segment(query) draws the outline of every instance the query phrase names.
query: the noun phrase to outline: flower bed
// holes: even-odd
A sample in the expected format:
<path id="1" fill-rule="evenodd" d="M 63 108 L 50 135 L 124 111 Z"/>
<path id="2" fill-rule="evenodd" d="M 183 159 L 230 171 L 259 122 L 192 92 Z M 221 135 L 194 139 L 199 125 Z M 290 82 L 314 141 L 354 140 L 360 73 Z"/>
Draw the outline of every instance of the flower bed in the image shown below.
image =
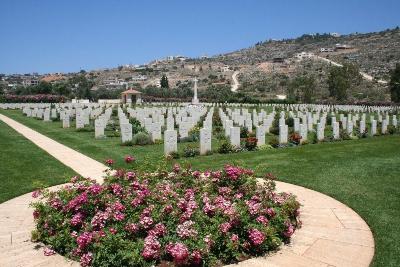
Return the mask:
<path id="1" fill-rule="evenodd" d="M 33 203 L 36 228 L 32 233 L 32 240 L 42 242 L 48 246 L 45 251 L 45 255 L 52 255 L 55 251 L 72 259 L 80 261 L 82 266 L 187 266 L 217 266 L 242 260 L 274 250 L 284 242 L 288 242 L 292 234 L 299 225 L 298 216 L 299 205 L 294 195 L 283 193 L 276 193 L 272 175 L 267 175 L 265 183 L 259 184 L 252 171 L 234 166 L 225 166 L 222 170 L 206 172 L 194 171 L 175 165 L 172 171 L 159 171 L 155 173 L 137 173 L 127 170 L 117 170 L 113 176 L 109 174 L 102 186 L 88 179 L 73 176 L 72 185 L 68 185 L 56 192 L 41 190 L 33 195 L 42 198 L 37 202 Z"/>

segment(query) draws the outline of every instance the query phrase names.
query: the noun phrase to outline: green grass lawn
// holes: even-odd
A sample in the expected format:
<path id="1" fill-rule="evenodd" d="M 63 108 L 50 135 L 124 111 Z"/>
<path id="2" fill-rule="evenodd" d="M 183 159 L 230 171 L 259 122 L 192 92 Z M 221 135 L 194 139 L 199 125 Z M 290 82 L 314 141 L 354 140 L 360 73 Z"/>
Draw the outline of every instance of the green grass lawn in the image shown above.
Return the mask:
<path id="1" fill-rule="evenodd" d="M 34 190 L 36 186 L 42 184 L 48 186 L 62 183 L 75 174 L 74 171 L 64 165 L 8 126 L 5 122 L 0 121 L 0 180 L 1 184 L 0 189 L 0 203 L 12 198 Z"/>
<path id="2" fill-rule="evenodd" d="M 372 229 L 376 244 L 376 251 L 373 266 L 400 266 L 400 211 L 400 136 L 396 135 L 313 145 L 291 148 L 223 155 L 217 154 L 185 160 L 181 160 L 192 164 L 194 168 L 206 169 L 211 168 L 216 169 L 228 163 L 236 163 L 256 170 L 261 175 L 267 172 L 273 172 L 279 180 L 304 186 L 329 195 L 346 204 L 355 210 L 365 219 Z M 21 111 L 0 111 L 2 113 L 62 143 L 98 160 L 102 161 L 106 158 L 112 158 L 118 160 L 117 164 L 123 167 L 122 157 L 127 154 L 132 154 L 138 158 L 138 165 L 154 164 L 162 157 L 163 145 L 157 145 L 142 147 L 120 147 L 118 138 L 110 138 L 102 140 L 94 140 L 94 133 L 77 132 L 73 129 L 62 129 L 59 122 L 45 123 L 41 121 L 24 117 Z"/>

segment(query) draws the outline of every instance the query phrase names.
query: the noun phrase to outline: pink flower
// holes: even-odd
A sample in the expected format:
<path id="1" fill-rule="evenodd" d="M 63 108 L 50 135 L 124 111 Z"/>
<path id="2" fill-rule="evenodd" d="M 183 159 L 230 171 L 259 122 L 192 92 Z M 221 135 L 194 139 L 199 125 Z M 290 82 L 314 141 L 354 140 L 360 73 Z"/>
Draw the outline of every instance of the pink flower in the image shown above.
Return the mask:
<path id="1" fill-rule="evenodd" d="M 201 174 L 200 171 L 196 170 L 197 171 L 192 172 L 193 177 L 197 178 L 200 177 Z"/>
<path id="2" fill-rule="evenodd" d="M 90 185 L 92 186 L 88 187 L 88 191 L 93 195 L 97 195 L 102 192 L 103 188 L 102 186 L 98 184 L 93 184 L 95 185 Z"/>
<path id="3" fill-rule="evenodd" d="M 62 207 L 62 201 L 58 198 L 53 198 L 49 200 L 49 202 L 50 206 L 57 210 L 60 210 Z"/>
<path id="4" fill-rule="evenodd" d="M 127 156 L 125 156 L 125 161 L 126 163 L 130 163 L 135 161 L 135 158 L 133 156 L 129 155 Z"/>
<path id="5" fill-rule="evenodd" d="M 34 191 L 32 192 L 32 196 L 33 198 L 37 198 L 41 193 L 41 191 L 39 190 Z"/>
<path id="6" fill-rule="evenodd" d="M 239 239 L 238 235 L 234 234 L 232 234 L 231 239 L 232 242 L 235 243 L 239 241 Z"/>
<path id="7" fill-rule="evenodd" d="M 108 160 L 105 160 L 105 163 L 109 166 L 111 167 L 114 163 L 114 160 L 110 159 L 106 159 Z"/>
<path id="8" fill-rule="evenodd" d="M 91 221 L 91 225 L 95 228 L 102 229 L 100 228 L 104 228 L 106 223 L 110 216 L 110 215 L 108 212 L 98 211 L 93 217 Z"/>
<path id="9" fill-rule="evenodd" d="M 285 222 L 286 229 L 283 234 L 287 237 L 289 238 L 290 237 L 293 235 L 295 229 L 293 225 L 288 221 Z"/>
<path id="10" fill-rule="evenodd" d="M 179 224 L 177 227 L 176 231 L 179 237 L 183 239 L 184 239 L 196 236 L 197 234 L 197 232 L 193 225 L 195 224 L 193 221 L 189 220 L 190 221 L 186 221 L 182 224 Z"/>
<path id="11" fill-rule="evenodd" d="M 179 173 L 180 169 L 181 169 L 179 164 L 178 163 L 174 164 L 173 169 L 173 170 L 175 173 Z"/>
<path id="12" fill-rule="evenodd" d="M 198 250 L 196 250 L 191 253 L 191 258 L 192 262 L 196 265 L 200 265 L 200 264 L 202 260 L 202 256 L 200 251 Z"/>
<path id="13" fill-rule="evenodd" d="M 232 227 L 230 223 L 229 222 L 225 222 L 225 223 L 220 224 L 219 229 L 222 233 L 226 234 L 231 228 Z"/>
<path id="14" fill-rule="evenodd" d="M 257 217 L 256 220 L 258 222 L 264 225 L 267 225 L 269 222 L 267 218 L 265 216 L 261 215 Z"/>
<path id="15" fill-rule="evenodd" d="M 123 191 L 123 189 L 121 185 L 119 184 L 112 184 L 111 187 L 113 193 L 117 196 L 121 196 Z"/>
<path id="16" fill-rule="evenodd" d="M 185 244 L 181 243 L 177 242 L 179 243 L 172 244 L 168 244 L 166 248 L 166 251 L 172 256 L 175 263 L 178 264 L 182 264 L 186 262 L 189 256 L 189 252 L 188 249 Z"/>
<path id="17" fill-rule="evenodd" d="M 144 229 L 146 229 L 150 228 L 153 223 L 153 221 L 151 217 L 144 216 L 144 217 L 140 219 L 139 223 L 141 224 Z"/>
<path id="18" fill-rule="evenodd" d="M 262 244 L 265 239 L 265 237 L 264 233 L 263 233 L 257 229 L 253 228 L 248 231 L 250 241 L 251 241 L 253 245 L 257 246 Z"/>
<path id="19" fill-rule="evenodd" d="M 44 255 L 46 256 L 50 256 L 56 254 L 56 252 L 52 249 L 49 247 L 45 247 L 44 250 Z"/>
<path id="20" fill-rule="evenodd" d="M 211 235 L 206 235 L 203 240 L 207 245 L 209 249 L 210 247 L 211 249 L 211 247 L 214 243 L 214 242 Z"/>
<path id="21" fill-rule="evenodd" d="M 93 258 L 92 253 L 88 252 L 88 253 L 82 255 L 80 259 L 80 263 L 82 267 L 90 266 L 91 264 L 91 262 Z"/>
<path id="22" fill-rule="evenodd" d="M 33 215 L 34 219 L 38 219 L 40 216 L 40 212 L 38 210 L 34 210 Z"/>
<path id="23" fill-rule="evenodd" d="M 150 235 L 146 237 L 144 241 L 144 247 L 142 252 L 142 256 L 147 260 L 152 260 L 156 259 L 160 257 L 160 250 L 161 246 L 159 242 L 155 236 Z"/>
<path id="24" fill-rule="evenodd" d="M 166 207 L 165 205 L 164 212 L 168 214 L 172 212 L 173 210 L 173 209 L 172 205 L 167 205 Z"/>
<path id="25" fill-rule="evenodd" d="M 112 228 L 109 228 L 110 233 L 115 235 L 117 232 L 117 230 L 116 229 L 111 227 Z"/>
<path id="26" fill-rule="evenodd" d="M 82 249 L 83 249 L 88 245 L 91 243 L 93 236 L 94 235 L 90 232 L 85 232 L 78 236 L 76 240 L 79 248 Z"/>
<path id="27" fill-rule="evenodd" d="M 165 235 L 167 233 L 167 229 L 164 224 L 160 223 L 156 224 L 149 232 L 149 235 L 157 236 L 161 237 Z"/>
<path id="28" fill-rule="evenodd" d="M 271 218 L 273 218 L 276 214 L 275 210 L 272 208 L 268 208 L 266 211 L 267 215 Z"/>
<path id="29" fill-rule="evenodd" d="M 70 223 L 73 226 L 78 226 L 82 224 L 83 223 L 84 215 L 80 212 L 76 214 L 71 218 Z"/>
<path id="30" fill-rule="evenodd" d="M 128 232 L 132 234 L 135 234 L 139 229 L 138 225 L 134 223 L 128 223 L 127 225 L 126 223 L 125 230 Z"/>
<path id="31" fill-rule="evenodd" d="M 134 172 L 128 172 L 124 175 L 126 175 L 127 180 L 132 180 L 136 177 L 136 173 Z"/>
<path id="32" fill-rule="evenodd" d="M 118 211 L 114 213 L 113 216 L 116 221 L 121 221 L 125 219 L 125 214 L 121 212 Z"/>

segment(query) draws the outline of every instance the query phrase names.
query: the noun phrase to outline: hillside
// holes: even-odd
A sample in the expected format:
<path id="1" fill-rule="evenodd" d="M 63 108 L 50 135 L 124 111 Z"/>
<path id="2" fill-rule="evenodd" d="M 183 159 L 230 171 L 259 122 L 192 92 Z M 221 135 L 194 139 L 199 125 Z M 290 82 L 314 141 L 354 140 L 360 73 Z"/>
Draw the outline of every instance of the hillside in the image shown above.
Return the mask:
<path id="1" fill-rule="evenodd" d="M 400 60 L 400 31 L 398 27 L 394 29 L 370 33 L 342 35 L 323 34 L 305 35 L 294 39 L 278 40 L 269 40 L 258 43 L 251 47 L 232 52 L 211 57 L 191 58 L 180 56 L 171 56 L 164 59 L 158 59 L 144 65 L 124 65 L 116 68 L 95 70 L 83 72 L 91 87 L 93 93 L 100 97 L 116 97 L 118 92 L 128 87 L 133 87 L 158 98 L 188 99 L 191 95 L 192 81 L 194 77 L 198 77 L 200 96 L 214 97 L 220 91 L 225 91 L 221 100 L 225 99 L 230 89 L 242 96 L 246 96 L 258 100 L 266 101 L 284 97 L 288 97 L 288 92 L 298 80 L 309 76 L 313 81 L 312 101 L 321 102 L 329 100 L 329 94 L 327 81 L 332 63 L 326 62 L 326 58 L 336 64 L 343 64 L 350 63 L 366 75 L 372 76 L 370 80 L 364 78 L 351 85 L 348 91 L 348 101 L 389 101 L 389 94 L 385 81 L 388 81 L 390 72 Z M 31 76 L 22 75 L 3 78 L 3 82 L 18 86 L 24 86 L 37 83 L 49 77 Z M 77 86 L 75 80 L 81 73 L 64 74 L 62 82 L 67 82 L 70 87 L 70 96 L 74 97 Z M 168 77 L 170 91 L 160 91 L 160 79 L 164 74 Z M 114 92 L 112 95 L 104 92 Z M 382 80 L 381 84 L 375 80 Z"/>

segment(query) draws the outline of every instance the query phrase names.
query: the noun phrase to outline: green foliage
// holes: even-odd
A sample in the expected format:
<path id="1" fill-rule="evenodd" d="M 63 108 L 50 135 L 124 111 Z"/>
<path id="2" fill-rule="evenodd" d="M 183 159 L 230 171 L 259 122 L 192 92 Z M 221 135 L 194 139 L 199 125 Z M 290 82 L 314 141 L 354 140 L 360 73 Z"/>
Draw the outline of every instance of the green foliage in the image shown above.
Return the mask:
<path id="1" fill-rule="evenodd" d="M 153 143 L 150 135 L 144 132 L 138 132 L 137 134 L 133 135 L 132 141 L 134 145 L 148 145 Z"/>
<path id="2" fill-rule="evenodd" d="M 304 103 L 313 103 L 314 101 L 314 96 L 316 88 L 316 84 L 315 79 L 313 76 L 300 75 L 302 76 L 297 76 L 293 79 L 290 82 L 287 88 L 288 101 L 292 101 Z"/>
<path id="3" fill-rule="evenodd" d="M 392 71 L 389 85 L 391 97 L 391 100 L 396 103 L 400 103 L 400 64 L 396 64 L 396 68 Z"/>
<path id="4" fill-rule="evenodd" d="M 200 154 L 199 149 L 193 146 L 192 146 L 189 145 L 184 148 L 183 153 L 184 157 L 194 157 Z"/>
<path id="5" fill-rule="evenodd" d="M 356 85 L 360 84 L 362 78 L 359 72 L 358 67 L 352 64 L 344 64 L 343 67 L 333 66 L 330 69 L 327 82 L 330 95 L 332 97 L 339 101 L 343 101 L 347 100 L 348 94 L 350 87 Z"/>
<path id="6" fill-rule="evenodd" d="M 217 150 L 219 154 L 225 154 L 232 153 L 234 148 L 233 147 L 230 143 L 230 142 L 226 140 L 224 141 L 223 141 L 220 145 Z"/>
<path id="7" fill-rule="evenodd" d="M 135 133 L 143 132 L 147 133 L 146 129 L 145 128 L 141 126 L 140 122 L 135 118 L 131 118 L 130 117 L 129 122 L 132 126 L 132 134 L 137 134 Z"/>
<path id="8" fill-rule="evenodd" d="M 274 148 L 277 148 L 279 145 L 279 141 L 277 137 L 274 136 L 270 138 L 268 142 L 268 144 Z"/>
<path id="9" fill-rule="evenodd" d="M 160 82 L 161 88 L 169 88 L 169 86 L 168 77 L 164 74 L 161 79 Z"/>

